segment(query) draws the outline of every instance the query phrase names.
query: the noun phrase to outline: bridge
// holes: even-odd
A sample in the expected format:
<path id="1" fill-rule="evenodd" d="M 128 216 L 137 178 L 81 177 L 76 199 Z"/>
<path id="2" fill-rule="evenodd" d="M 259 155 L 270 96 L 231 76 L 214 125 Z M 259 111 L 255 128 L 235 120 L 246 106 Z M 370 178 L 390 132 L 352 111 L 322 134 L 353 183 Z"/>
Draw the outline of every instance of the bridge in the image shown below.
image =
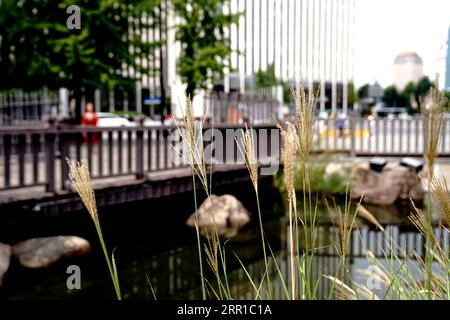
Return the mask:
<path id="1" fill-rule="evenodd" d="M 68 178 L 68 168 L 66 159 L 87 161 L 99 206 L 153 198 L 185 191 L 192 190 L 191 170 L 181 147 L 182 139 L 176 134 L 179 129 L 175 126 L 158 126 L 146 127 L 141 124 L 134 127 L 107 127 L 66 126 L 55 124 L 46 127 L 10 128 L 0 129 L 1 152 L 0 157 L 0 206 L 20 206 L 42 211 L 51 208 L 51 212 L 62 212 L 81 209 L 81 203 L 77 200 Z M 217 143 L 215 163 L 208 164 L 208 172 L 214 171 L 214 184 L 231 183 L 248 179 L 248 173 L 236 144 L 236 138 L 242 133 L 243 125 L 222 125 L 204 128 L 205 133 L 213 130 L 216 140 L 218 135 L 229 138 L 224 141 L 219 153 Z M 273 132 L 279 133 L 273 124 L 262 124 L 252 126 L 257 134 L 265 137 L 258 146 L 265 149 L 266 159 L 279 156 L 279 136 L 270 137 Z M 276 139 L 277 149 L 272 151 L 268 142 Z M 97 143 L 88 142 L 92 137 Z M 232 176 L 226 173 L 233 170 Z"/>
<path id="2" fill-rule="evenodd" d="M 45 127 L 13 127 L 0 129 L 0 207 L 25 207 L 36 211 L 63 212 L 81 209 L 81 204 L 68 181 L 68 167 L 65 159 L 78 160 L 85 159 L 88 163 L 99 206 L 153 198 L 192 190 L 191 169 L 183 157 L 183 149 L 177 148 L 182 141 L 178 135 L 176 126 L 158 126 L 146 127 L 141 123 L 134 127 L 99 127 L 65 126 L 54 122 Z M 314 151 L 344 152 L 350 156 L 421 156 L 425 150 L 421 117 L 406 119 L 369 119 L 351 117 L 342 122 L 327 120 L 318 120 L 316 129 Z M 222 124 L 204 127 L 205 132 L 212 129 L 215 136 L 204 142 L 205 149 L 210 145 L 214 145 L 214 160 L 208 166 L 208 170 L 214 173 L 214 184 L 222 184 L 248 180 L 248 173 L 235 141 L 242 131 L 243 124 Z M 263 167 L 278 169 L 281 143 L 278 130 L 273 123 L 252 124 L 255 134 L 258 160 Z M 440 156 L 446 157 L 450 155 L 450 132 L 446 124 L 440 148 Z M 85 143 L 86 138 L 95 137 L 96 143 Z M 220 145 L 217 135 L 225 138 Z"/>

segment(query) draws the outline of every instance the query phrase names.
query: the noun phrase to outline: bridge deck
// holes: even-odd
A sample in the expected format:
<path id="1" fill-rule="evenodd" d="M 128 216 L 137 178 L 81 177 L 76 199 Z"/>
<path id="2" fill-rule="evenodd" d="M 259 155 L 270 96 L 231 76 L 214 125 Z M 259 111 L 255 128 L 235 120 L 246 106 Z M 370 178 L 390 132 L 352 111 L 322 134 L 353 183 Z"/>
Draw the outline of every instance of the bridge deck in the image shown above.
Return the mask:
<path id="1" fill-rule="evenodd" d="M 191 172 L 190 168 L 178 168 L 151 173 L 147 174 L 143 179 L 136 179 L 133 175 L 114 178 L 107 178 L 93 181 L 93 186 L 96 192 L 97 204 L 100 207 L 107 205 L 111 205 L 155 198 L 171 195 L 183 192 L 189 192 L 193 190 Z M 80 210 L 83 206 L 78 196 L 74 191 L 70 190 L 65 191 L 61 190 L 56 193 L 47 193 L 42 191 L 42 188 L 36 187 L 31 187 L 26 189 L 10 190 L 0 192 L 0 208 L 5 208 L 7 212 L 12 212 L 17 208 L 28 211 L 35 212 L 42 212 L 48 214 L 58 214 Z M 218 186 L 226 184 L 240 182 L 249 180 L 249 176 L 247 168 L 243 165 L 216 165 L 213 170 L 214 177 L 212 181 L 214 186 Z M 199 182 L 196 186 L 199 189 L 203 188 Z M 266 176 L 271 182 L 272 176 Z"/>
<path id="2" fill-rule="evenodd" d="M 182 147 L 182 139 L 176 137 L 177 128 L 173 126 L 118 128 L 80 127 L 55 127 L 43 128 L 9 128 L 0 129 L 0 206 L 28 202 L 59 200 L 72 194 L 68 180 L 68 169 L 65 159 L 77 160 L 86 159 L 89 165 L 93 185 L 96 190 L 105 190 L 125 188 L 137 188 L 141 185 L 145 185 L 147 196 L 151 197 L 162 191 L 155 186 L 169 185 L 175 181 L 189 177 L 191 171 L 179 156 L 180 151 L 174 146 Z M 421 156 L 425 147 L 420 118 L 400 120 L 380 119 L 373 121 L 351 118 L 346 120 L 342 129 L 333 121 L 318 122 L 318 133 L 315 137 L 314 151 L 346 152 L 347 156 Z M 236 143 L 236 133 L 242 133 L 242 125 L 226 125 L 213 127 L 219 131 L 214 138 L 204 142 L 206 148 L 212 145 L 219 163 L 243 163 L 237 160 L 239 153 Z M 254 125 L 257 154 L 257 159 L 270 159 L 272 164 L 278 163 L 281 148 L 279 132 L 272 124 Z M 439 152 L 440 160 L 445 162 L 450 154 L 450 126 L 445 126 Z M 85 143 L 85 138 L 97 134 L 98 144 Z M 226 164 L 222 171 L 238 170 Z M 442 172 L 449 173 L 450 168 L 443 168 Z M 176 188 L 165 186 L 171 190 Z M 216 165 L 215 170 L 221 171 Z"/>

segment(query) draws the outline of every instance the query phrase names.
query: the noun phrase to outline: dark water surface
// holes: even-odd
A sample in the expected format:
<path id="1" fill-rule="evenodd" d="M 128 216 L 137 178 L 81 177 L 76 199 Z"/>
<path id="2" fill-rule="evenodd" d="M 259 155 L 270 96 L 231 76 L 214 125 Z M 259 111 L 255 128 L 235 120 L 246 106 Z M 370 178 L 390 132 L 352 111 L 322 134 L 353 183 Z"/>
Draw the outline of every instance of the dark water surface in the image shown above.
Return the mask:
<path id="1" fill-rule="evenodd" d="M 115 251 L 123 299 L 154 299 L 151 287 L 158 299 L 192 299 L 201 298 L 199 271 L 195 232 L 184 224 L 194 209 L 192 194 L 186 193 L 170 197 L 99 209 L 100 218 L 109 252 L 116 247 Z M 34 270 L 23 268 L 14 257 L 0 292 L 2 299 L 111 299 L 115 297 L 113 289 L 93 224 L 87 212 L 76 212 L 62 216 L 43 216 L 27 213 L 9 214 L 7 219 L 0 224 L 0 241 L 11 244 L 33 237 L 59 235 L 78 235 L 90 240 L 93 251 L 89 256 L 63 259 L 47 269 Z M 230 289 L 234 298 L 254 298 L 254 291 L 235 254 L 240 258 L 254 279 L 260 279 L 264 268 L 255 199 L 250 183 L 241 183 L 230 186 L 223 186 L 212 191 L 216 194 L 228 193 L 236 196 L 253 215 L 252 220 L 238 235 L 225 243 Z M 400 254 L 410 247 L 420 251 L 424 244 L 420 235 L 408 222 L 406 217 L 410 210 L 409 206 L 398 205 L 385 208 L 368 207 L 387 229 L 385 235 L 359 221 L 359 230 L 353 232 L 349 250 L 348 269 L 353 280 L 358 279 L 358 270 L 368 267 L 365 250 L 369 249 L 377 255 L 382 256 L 384 251 L 388 251 L 386 238 L 392 238 L 397 244 L 395 249 Z M 260 196 L 266 234 L 282 273 L 288 275 L 287 223 L 281 198 L 269 179 L 261 185 Z M 316 229 L 318 247 L 317 254 L 317 274 L 335 274 L 339 261 L 333 246 L 337 239 L 333 222 L 337 221 L 322 202 L 320 207 L 319 214 L 320 227 Z M 67 277 L 66 268 L 73 263 L 81 267 L 82 290 L 68 290 L 66 284 Z M 281 282 L 274 280 L 274 298 L 285 298 Z M 318 290 L 319 296 L 325 298 L 330 289 L 329 283 L 322 281 Z M 449 247 L 448 233 L 443 234 L 443 244 Z M 272 279 L 278 274 L 273 270 Z"/>

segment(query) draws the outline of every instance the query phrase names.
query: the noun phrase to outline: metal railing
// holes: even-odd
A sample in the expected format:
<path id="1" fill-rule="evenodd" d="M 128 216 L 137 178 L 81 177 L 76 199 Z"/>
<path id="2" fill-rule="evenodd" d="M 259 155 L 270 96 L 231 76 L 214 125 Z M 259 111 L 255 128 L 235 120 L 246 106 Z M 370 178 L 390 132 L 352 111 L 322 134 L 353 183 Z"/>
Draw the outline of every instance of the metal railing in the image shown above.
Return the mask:
<path id="1" fill-rule="evenodd" d="M 0 190 L 38 186 L 45 186 L 47 193 L 67 189 L 67 169 L 66 158 L 74 160 L 86 159 L 93 179 L 132 175 L 137 179 L 142 179 L 146 173 L 179 168 L 188 166 L 179 149 L 174 148 L 176 126 L 143 126 L 142 123 L 132 127 L 108 127 L 60 126 L 55 123 L 46 127 L 21 127 L 0 129 Z M 379 119 L 371 120 L 360 118 L 349 118 L 342 122 L 327 120 L 317 122 L 314 147 L 316 152 L 344 152 L 354 156 L 419 156 L 423 154 L 426 142 L 423 132 L 421 117 L 407 119 Z M 277 130 L 273 124 L 251 124 L 256 133 L 257 147 L 266 149 L 261 153 L 258 148 L 259 155 L 278 161 L 280 153 L 279 135 L 273 136 L 272 130 Z M 222 159 L 235 158 L 239 152 L 233 135 L 230 143 L 225 142 L 221 153 Z M 448 125 L 442 131 L 442 138 L 439 147 L 439 156 L 450 156 L 450 141 Z M 225 137 L 230 134 L 227 130 L 241 131 L 243 124 L 218 124 L 213 126 Z M 205 144 L 212 143 L 210 138 Z"/>
<path id="2" fill-rule="evenodd" d="M 0 191 L 5 190 L 41 186 L 45 186 L 45 190 L 51 193 L 68 189 L 68 168 L 66 159 L 87 161 L 92 180 L 122 176 L 129 176 L 133 179 L 143 179 L 146 173 L 188 167 L 183 151 L 187 149 L 173 147 L 178 143 L 182 143 L 182 138 L 174 133 L 179 129 L 175 126 L 154 126 L 148 127 L 141 124 L 134 127 L 100 127 L 78 126 L 61 126 L 54 124 L 45 128 L 37 127 L 0 129 Z M 224 142 L 222 153 L 223 159 L 234 158 L 239 151 L 233 135 L 230 144 Z M 213 127 L 225 137 L 228 133 L 227 130 L 242 131 L 243 125 L 222 124 Z M 257 135 L 264 134 L 265 139 L 271 140 L 269 129 L 275 129 L 274 125 L 257 125 L 253 127 Z M 268 158 L 280 150 L 271 150 L 269 146 L 263 146 Z"/>
<path id="3" fill-rule="evenodd" d="M 359 155 L 412 156 L 420 156 L 424 153 L 426 146 L 426 140 L 423 129 L 421 116 L 403 119 L 401 118 L 380 118 L 370 119 L 358 117 L 350 117 L 344 120 L 317 120 L 316 142 L 315 147 L 317 151 L 326 151 L 347 152 L 353 155 Z M 450 154 L 450 133 L 448 123 L 450 119 L 446 118 L 439 147 L 439 152 L 441 156 L 446 156 Z"/>

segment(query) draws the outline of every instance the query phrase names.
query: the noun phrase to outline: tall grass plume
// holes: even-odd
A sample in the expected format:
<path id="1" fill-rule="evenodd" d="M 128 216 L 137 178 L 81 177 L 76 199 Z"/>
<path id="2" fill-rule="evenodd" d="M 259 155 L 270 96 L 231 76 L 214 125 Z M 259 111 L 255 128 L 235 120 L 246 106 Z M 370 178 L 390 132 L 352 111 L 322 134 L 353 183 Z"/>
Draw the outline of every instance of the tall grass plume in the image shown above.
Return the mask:
<path id="1" fill-rule="evenodd" d="M 110 274 L 118 300 L 122 300 L 117 270 L 115 262 L 114 253 L 112 255 L 110 259 L 104 240 L 98 215 L 95 195 L 90 178 L 89 169 L 86 161 L 73 163 L 68 158 L 67 161 L 69 168 L 69 178 L 71 181 L 74 188 L 80 197 L 88 212 L 93 220 L 104 255 Z"/>

